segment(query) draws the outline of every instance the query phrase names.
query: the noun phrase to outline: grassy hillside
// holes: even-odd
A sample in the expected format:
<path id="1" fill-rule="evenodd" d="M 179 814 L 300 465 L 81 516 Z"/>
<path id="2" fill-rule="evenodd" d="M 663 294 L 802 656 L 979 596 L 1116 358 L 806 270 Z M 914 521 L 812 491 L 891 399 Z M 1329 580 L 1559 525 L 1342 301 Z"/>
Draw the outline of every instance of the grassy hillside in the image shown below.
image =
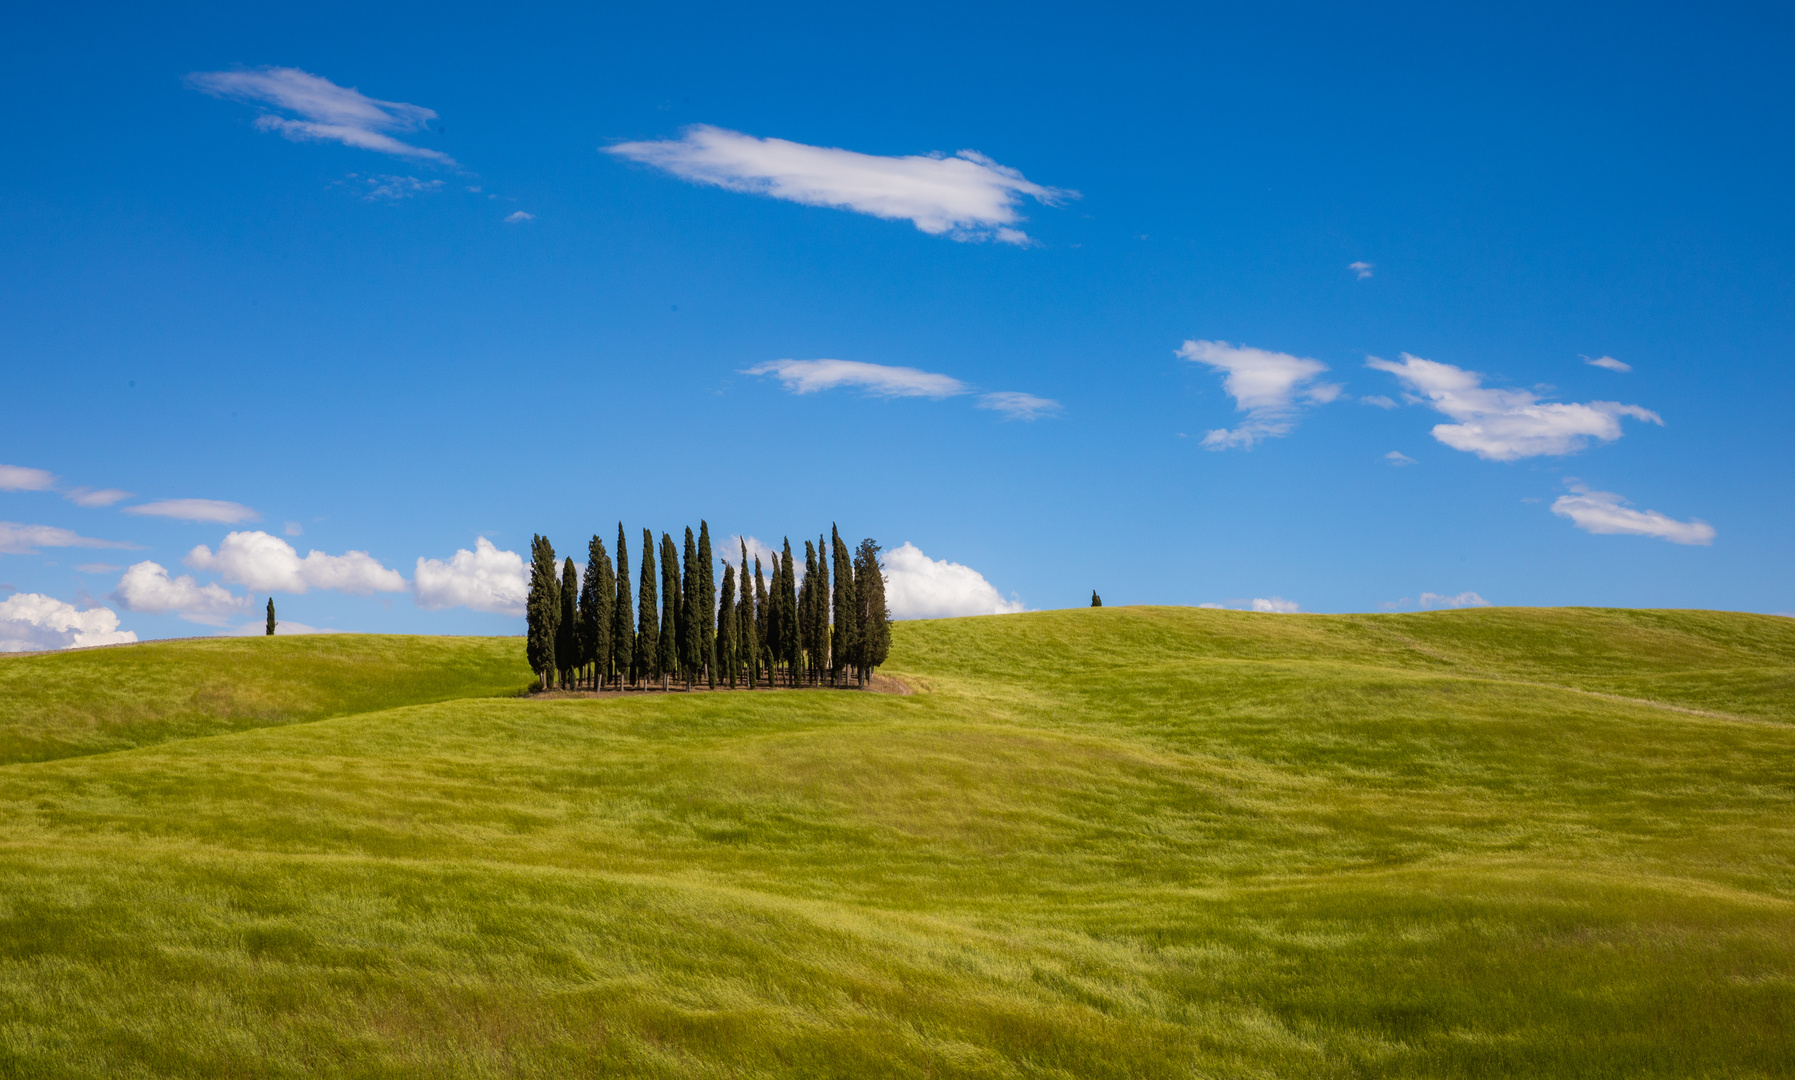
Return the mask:
<path id="1" fill-rule="evenodd" d="M 970 1077 L 1787 1076 L 1795 1071 L 1795 621 L 1713 613 L 1500 610 L 1407 616 L 1272 616 L 1179 609 L 1114 608 L 897 625 L 890 667 L 923 690 L 907 697 L 829 692 L 677 695 L 555 701 L 451 696 L 424 679 L 426 703 L 178 741 L 121 752 L 0 766 L 0 1076 L 966 1076 Z M 244 663 L 198 644 L 157 646 L 176 664 Z M 135 648 L 62 658 L 125 666 Z M 0 691 L 0 723 L 17 724 L 13 694 Z M 434 639 L 372 639 L 427 651 Z M 313 684 L 337 685 L 320 655 Z M 335 639 L 275 639 L 323 650 Z"/>

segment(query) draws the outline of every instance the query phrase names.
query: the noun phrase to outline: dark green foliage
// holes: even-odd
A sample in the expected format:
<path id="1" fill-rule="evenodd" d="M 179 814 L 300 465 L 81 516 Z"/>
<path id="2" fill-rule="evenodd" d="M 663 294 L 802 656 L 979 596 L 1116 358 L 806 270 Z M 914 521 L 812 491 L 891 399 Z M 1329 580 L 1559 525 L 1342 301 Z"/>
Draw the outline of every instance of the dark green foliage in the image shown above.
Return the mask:
<path id="1" fill-rule="evenodd" d="M 850 665 L 856 637 L 857 614 L 854 575 L 850 551 L 840 536 L 839 530 L 832 526 L 832 549 L 835 573 L 834 582 L 834 626 L 832 648 L 832 669 L 834 681 L 839 685 L 843 673 Z"/>
<path id="2" fill-rule="evenodd" d="M 671 537 L 663 532 L 660 554 L 661 564 L 662 615 L 655 661 L 657 674 L 662 680 L 664 689 L 668 679 L 679 671 L 678 633 L 683 615 L 679 579 L 679 553 Z"/>
<path id="3" fill-rule="evenodd" d="M 709 534 L 707 521 L 701 520 L 698 544 L 698 595 L 695 599 L 688 593 L 688 601 L 697 612 L 699 657 L 709 685 L 712 689 L 716 686 L 715 658 L 717 631 L 716 591 L 714 576 L 714 557 Z"/>
<path id="4" fill-rule="evenodd" d="M 858 606 L 858 643 L 856 659 L 860 680 L 863 685 L 876 667 L 884 662 L 889 651 L 890 637 L 889 615 L 886 609 L 882 571 L 878 559 L 880 547 L 873 539 L 863 539 L 855 553 L 854 572 Z"/>
<path id="5" fill-rule="evenodd" d="M 780 659 L 786 664 L 788 685 L 794 685 L 801 661 L 802 642 L 798 619 L 796 567 L 789 539 L 785 537 L 780 562 L 780 586 L 777 604 L 780 610 L 782 627 Z"/>
<path id="6" fill-rule="evenodd" d="M 619 521 L 617 546 L 616 594 L 612 612 L 612 657 L 614 670 L 620 686 L 625 678 L 633 679 L 633 668 L 635 652 L 634 601 L 630 578 L 626 540 L 623 527 Z"/>
<path id="7" fill-rule="evenodd" d="M 1101 598 L 1095 590 L 1093 590 L 1091 602 L 1090 606 L 1094 608 L 1103 606 Z"/>
<path id="8" fill-rule="evenodd" d="M 593 687 L 600 690 L 608 679 L 612 660 L 612 608 L 615 598 L 616 584 L 611 562 L 602 540 L 595 534 L 589 543 L 588 561 L 579 599 L 581 648 L 584 661 L 593 667 Z"/>
<path id="9" fill-rule="evenodd" d="M 576 565 L 570 556 L 565 559 L 559 593 L 560 611 L 556 634 L 556 665 L 561 674 L 560 684 L 566 688 L 571 682 L 570 674 L 585 663 L 582 648 L 577 603 L 580 584 Z"/>
<path id="10" fill-rule="evenodd" d="M 710 681 L 713 689 L 719 677 L 726 679 L 730 688 L 734 689 L 736 681 L 735 580 L 734 567 L 725 564 L 719 605 L 716 616 L 716 627 L 712 655 Z"/>
<path id="11" fill-rule="evenodd" d="M 634 671 L 636 681 L 658 677 L 657 660 L 660 635 L 658 616 L 657 586 L 654 545 L 651 532 L 644 528 L 641 552 L 640 582 L 638 599 L 639 621 L 636 643 Z"/>
<path id="12" fill-rule="evenodd" d="M 757 555 L 755 559 L 754 590 L 755 609 L 754 622 L 754 662 L 757 668 L 765 670 L 771 683 L 771 662 L 770 632 L 771 618 L 769 596 L 761 562 Z"/>
<path id="13" fill-rule="evenodd" d="M 271 595 L 267 601 L 266 618 L 266 636 L 275 636 L 277 623 L 274 604 Z"/>
<path id="14" fill-rule="evenodd" d="M 680 660 L 680 669 L 689 689 L 701 669 L 699 617 L 700 601 L 697 595 L 699 588 L 698 554 L 694 533 L 688 526 L 685 531 L 683 559 L 683 574 L 681 590 L 681 616 L 677 644 Z"/>
<path id="15" fill-rule="evenodd" d="M 552 685 L 556 661 L 555 654 L 556 634 L 560 612 L 559 585 L 554 551 L 546 537 L 535 535 L 532 541 L 531 579 L 526 604 L 527 629 L 526 644 L 526 658 L 532 670 L 537 672 L 545 689 Z"/>

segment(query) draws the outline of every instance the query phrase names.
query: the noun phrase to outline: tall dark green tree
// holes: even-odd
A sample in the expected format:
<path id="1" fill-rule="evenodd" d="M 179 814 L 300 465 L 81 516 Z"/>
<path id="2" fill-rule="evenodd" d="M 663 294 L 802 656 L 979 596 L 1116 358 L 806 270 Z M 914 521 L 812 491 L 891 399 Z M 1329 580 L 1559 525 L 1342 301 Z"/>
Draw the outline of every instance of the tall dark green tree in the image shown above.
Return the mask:
<path id="1" fill-rule="evenodd" d="M 556 635 L 556 656 L 557 668 L 560 673 L 560 686 L 567 687 L 572 685 L 576 672 L 583 664 L 577 603 L 580 586 L 578 569 L 570 556 L 565 559 L 559 592 L 560 612 Z"/>
<path id="2" fill-rule="evenodd" d="M 869 537 L 861 542 L 855 554 L 854 573 L 858 607 L 858 643 L 856 663 L 860 683 L 863 687 L 875 668 L 886 660 L 890 640 L 889 617 L 885 602 L 884 581 L 878 558 L 880 546 Z"/>
<path id="3" fill-rule="evenodd" d="M 714 689 L 716 685 L 717 598 L 714 575 L 714 555 L 708 530 L 708 522 L 701 519 L 698 546 L 698 598 L 694 600 L 688 596 L 688 602 L 693 604 L 697 614 L 700 661 L 709 687 Z"/>
<path id="4" fill-rule="evenodd" d="M 781 579 L 778 603 L 781 613 L 782 633 L 781 637 L 782 659 L 786 665 L 788 685 L 796 685 L 796 675 L 800 667 L 802 644 L 797 620 L 796 575 L 796 566 L 789 539 L 785 537 L 781 559 Z"/>
<path id="5" fill-rule="evenodd" d="M 802 668 L 805 682 L 811 681 L 819 666 L 818 659 L 820 651 L 815 617 L 819 599 L 825 594 L 819 592 L 818 561 L 815 546 L 807 539 L 804 543 L 805 549 L 805 576 L 799 587 L 798 598 L 800 642 L 804 659 Z M 826 579 L 820 587 L 826 590 Z"/>
<path id="6" fill-rule="evenodd" d="M 1102 601 L 1096 590 L 1093 590 L 1091 602 L 1090 606 L 1094 608 L 1103 606 Z"/>
<path id="7" fill-rule="evenodd" d="M 768 685 L 772 686 L 772 666 L 770 640 L 771 617 L 769 595 L 760 559 L 756 555 L 754 581 L 755 603 L 755 664 L 765 672 Z"/>
<path id="8" fill-rule="evenodd" d="M 595 534 L 589 542 L 588 559 L 579 597 L 580 630 L 582 653 L 586 663 L 591 666 L 592 687 L 596 690 L 602 689 L 609 679 L 612 660 L 612 606 L 615 600 L 616 584 L 610 557 L 601 538 Z"/>
<path id="9" fill-rule="evenodd" d="M 826 678 L 831 662 L 831 570 L 827 540 L 819 533 L 817 544 L 818 585 L 813 616 L 815 623 L 816 657 L 813 663 L 819 685 Z"/>
<path id="10" fill-rule="evenodd" d="M 542 689 L 552 687 L 556 668 L 555 645 L 560 608 L 559 585 L 554 551 L 547 538 L 535 534 L 532 541 L 531 577 L 526 603 L 527 632 L 526 641 L 526 657 L 532 671 L 538 673 Z"/>
<path id="11" fill-rule="evenodd" d="M 679 553 L 669 534 L 663 532 L 660 555 L 661 563 L 662 614 L 656 659 L 657 673 L 662 681 L 662 690 L 667 689 L 668 681 L 679 669 L 678 635 L 679 625 L 683 615 L 680 591 L 679 566 Z"/>
<path id="12" fill-rule="evenodd" d="M 637 681 L 658 678 L 657 657 L 660 634 L 658 617 L 657 586 L 657 574 L 653 539 L 650 530 L 644 528 L 641 550 L 640 580 L 638 594 L 639 625 L 637 630 L 634 671 Z"/>
<path id="13" fill-rule="evenodd" d="M 635 652 L 635 619 L 633 589 L 630 578 L 626 539 L 623 526 L 618 522 L 616 594 L 612 615 L 613 625 L 612 646 L 614 667 L 620 691 L 623 679 L 633 679 L 633 667 Z"/>
<path id="14" fill-rule="evenodd" d="M 267 601 L 266 618 L 266 636 L 274 636 L 276 632 L 277 621 L 274 604 L 271 595 Z"/>
<path id="15" fill-rule="evenodd" d="M 681 619 L 677 644 L 680 658 L 680 670 L 689 690 L 700 672 L 699 625 L 699 600 L 697 596 L 699 581 L 697 547 L 693 531 L 688 526 L 685 531 L 682 583 L 681 588 Z"/>
<path id="16" fill-rule="evenodd" d="M 832 646 L 832 661 L 833 681 L 839 686 L 851 661 L 855 638 L 856 615 L 857 611 L 854 590 L 855 585 L 851 553 L 836 528 L 832 527 L 832 548 L 834 560 L 834 626 Z"/>
<path id="17" fill-rule="evenodd" d="M 716 619 L 715 637 L 712 649 L 712 663 L 710 669 L 710 682 L 713 688 L 720 677 L 726 681 L 730 689 L 734 690 L 736 682 L 735 648 L 736 644 L 735 578 L 734 567 L 725 564 Z"/>

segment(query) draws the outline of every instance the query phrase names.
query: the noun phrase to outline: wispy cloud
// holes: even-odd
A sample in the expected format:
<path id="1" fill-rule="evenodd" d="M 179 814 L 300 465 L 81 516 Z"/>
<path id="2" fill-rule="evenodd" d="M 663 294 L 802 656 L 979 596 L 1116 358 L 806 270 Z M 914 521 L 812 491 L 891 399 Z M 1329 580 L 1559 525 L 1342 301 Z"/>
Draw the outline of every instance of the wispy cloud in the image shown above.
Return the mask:
<path id="1" fill-rule="evenodd" d="M 190 574 L 172 578 L 162 565 L 147 560 L 129 567 L 121 578 L 113 595 L 114 600 L 128 610 L 145 613 L 175 612 L 188 621 L 209 625 L 223 625 L 230 617 L 250 608 L 252 601 L 247 597 L 238 597 L 222 586 L 215 584 L 199 585 Z"/>
<path id="2" fill-rule="evenodd" d="M 939 399 L 970 393 L 966 384 L 948 375 L 923 371 L 913 368 L 834 359 L 801 360 L 787 359 L 759 364 L 744 370 L 742 374 L 775 376 L 792 393 L 807 394 L 843 387 L 858 387 L 873 395 L 895 397 L 923 397 Z"/>
<path id="3" fill-rule="evenodd" d="M 56 477 L 47 471 L 40 469 L 9 465 L 0 465 L 0 491 L 45 491 L 54 489 Z"/>
<path id="4" fill-rule="evenodd" d="M 460 549 L 448 560 L 418 558 L 414 576 L 415 600 L 420 608 L 439 609 L 460 606 L 479 611 L 508 615 L 524 615 L 528 586 L 528 577 L 522 557 L 515 552 L 499 549 L 485 537 L 478 537 L 475 550 Z"/>
<path id="5" fill-rule="evenodd" d="M 1609 356 L 1604 355 L 1596 358 L 1591 358 L 1587 356 L 1582 357 L 1586 364 L 1621 373 L 1626 373 L 1632 370 L 1631 365 Z"/>
<path id="6" fill-rule="evenodd" d="M 123 512 L 136 515 L 164 517 L 198 523 L 233 524 L 260 519 L 260 514 L 253 509 L 238 503 L 219 500 L 189 498 L 158 501 L 125 508 Z"/>
<path id="7" fill-rule="evenodd" d="M 128 542 L 104 540 L 81 536 L 68 529 L 44 525 L 31 525 L 0 521 L 0 554 L 32 554 L 40 547 L 70 547 L 108 549 L 127 549 L 138 546 Z"/>
<path id="8" fill-rule="evenodd" d="M 370 98 L 354 88 L 342 86 L 296 68 L 271 66 L 239 71 L 197 72 L 186 76 L 188 86 L 211 95 L 248 102 L 275 111 L 263 113 L 256 121 L 257 129 L 274 132 L 294 141 L 328 141 L 396 156 L 431 161 L 453 167 L 457 163 L 446 154 L 400 141 L 394 134 L 423 129 L 439 114 L 419 105 Z"/>
<path id="9" fill-rule="evenodd" d="M 882 156 L 748 135 L 705 124 L 686 129 L 680 139 L 622 143 L 605 151 L 652 166 L 689 181 L 809 205 L 848 210 L 890 220 L 911 220 L 921 232 L 963 240 L 993 239 L 1023 246 L 1031 241 L 1016 225 L 1023 220 L 1016 208 L 1024 196 L 1050 206 L 1078 194 L 1029 182 L 1020 172 L 967 149 L 955 155 Z"/>
<path id="10" fill-rule="evenodd" d="M 444 189 L 444 181 L 438 179 L 426 180 L 412 176 L 384 175 L 362 175 L 351 173 L 348 179 L 364 189 L 361 197 L 367 201 L 399 201 L 419 195 L 436 193 Z"/>
<path id="11" fill-rule="evenodd" d="M 1283 436 L 1293 428 L 1300 407 L 1332 401 L 1341 393 L 1340 385 L 1314 381 L 1329 368 L 1317 360 L 1245 346 L 1234 346 L 1224 341 L 1188 340 L 1177 350 L 1178 357 L 1210 366 L 1225 373 L 1224 390 L 1236 400 L 1237 409 L 1247 414 L 1247 419 L 1234 429 L 1209 430 L 1201 444 L 1216 451 L 1234 447 L 1250 447 L 1260 439 Z"/>
<path id="12" fill-rule="evenodd" d="M 260 530 L 231 532 L 223 539 L 216 554 L 203 544 L 192 549 L 183 561 L 194 569 L 217 572 L 225 582 L 244 585 L 255 592 L 304 593 L 313 588 L 365 595 L 375 592 L 401 592 L 411 587 L 397 571 L 387 568 L 365 551 L 350 551 L 336 557 L 314 549 L 301 559 L 290 543 Z"/>
<path id="13" fill-rule="evenodd" d="M 518 210 L 504 217 L 503 222 L 514 224 L 522 223 L 534 220 L 535 215 L 525 211 Z"/>
<path id="14" fill-rule="evenodd" d="M 930 558 L 912 544 L 907 542 L 898 548 L 887 553 L 884 559 L 887 604 L 893 619 L 918 619 L 1013 613 L 1025 610 L 1023 603 L 1014 597 L 1007 599 L 977 571 L 964 565 Z"/>
<path id="15" fill-rule="evenodd" d="M 77 487 L 65 493 L 64 498 L 80 506 L 89 508 L 110 506 L 132 496 L 132 493 L 119 489 L 96 489 L 88 487 Z"/>
<path id="16" fill-rule="evenodd" d="M 1359 403 L 1387 410 L 1392 410 L 1400 407 L 1396 401 L 1384 395 L 1365 395 L 1358 398 Z"/>
<path id="17" fill-rule="evenodd" d="M 1402 466 L 1411 465 L 1416 463 L 1414 459 L 1398 451 L 1393 450 L 1384 455 L 1385 460 L 1393 466 Z"/>
<path id="18" fill-rule="evenodd" d="M 1004 414 L 1005 419 L 1015 419 L 1029 421 L 1054 415 L 1061 411 L 1062 406 L 1056 401 L 1021 392 L 993 392 L 981 395 L 978 402 L 979 408 L 997 411 Z"/>
<path id="19" fill-rule="evenodd" d="M 1371 357 L 1367 366 L 1397 375 L 1416 396 L 1410 399 L 1423 402 L 1457 422 L 1433 426 L 1432 435 L 1443 444 L 1490 460 L 1510 461 L 1533 456 L 1571 454 L 1586 447 L 1591 439 L 1609 442 L 1622 437 L 1621 417 L 1629 417 L 1662 425 L 1659 415 L 1639 406 L 1613 402 L 1563 403 L 1542 401 L 1532 390 L 1484 388 L 1482 374 L 1403 353 L 1400 364 Z"/>
<path id="20" fill-rule="evenodd" d="M 1357 280 L 1364 280 L 1372 277 L 1376 264 L 1363 261 L 1356 261 L 1348 265 L 1348 269 L 1354 273 Z"/>
<path id="21" fill-rule="evenodd" d="M 1641 511 L 1631 508 L 1625 498 L 1612 492 L 1593 491 L 1583 484 L 1571 482 L 1573 494 L 1557 497 L 1551 508 L 1553 513 L 1571 520 L 1576 527 L 1593 534 L 1635 535 L 1659 538 L 1680 545 L 1710 545 L 1717 534 L 1714 528 L 1702 520 L 1680 521 L 1654 510 Z"/>

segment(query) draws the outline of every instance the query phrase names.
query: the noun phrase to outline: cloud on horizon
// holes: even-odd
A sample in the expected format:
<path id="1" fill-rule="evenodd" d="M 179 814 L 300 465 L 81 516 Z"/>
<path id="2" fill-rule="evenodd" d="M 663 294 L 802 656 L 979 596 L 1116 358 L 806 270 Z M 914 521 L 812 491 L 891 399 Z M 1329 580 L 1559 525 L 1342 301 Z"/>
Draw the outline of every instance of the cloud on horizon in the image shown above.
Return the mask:
<path id="1" fill-rule="evenodd" d="M 311 589 L 332 590 L 358 595 L 406 591 L 411 587 L 397 571 L 387 568 L 365 551 L 350 551 L 336 557 L 314 549 L 302 559 L 288 542 L 263 531 L 233 531 L 226 536 L 215 555 L 205 544 L 193 548 L 183 561 L 189 567 L 218 573 L 226 583 L 243 585 L 256 593 L 279 592 L 302 594 Z"/>
<path id="2" fill-rule="evenodd" d="M 232 99 L 294 115 L 284 116 L 266 111 L 254 121 L 258 130 L 275 132 L 292 141 L 326 141 L 401 157 L 432 161 L 455 168 L 458 164 L 446 154 L 395 139 L 394 134 L 423 129 L 439 115 L 435 111 L 418 105 L 369 98 L 353 87 L 342 87 L 329 80 L 296 68 L 267 66 L 244 70 L 189 73 L 185 81 L 190 88 L 218 97 Z"/>
<path id="3" fill-rule="evenodd" d="M 18 593 L 0 602 L 0 652 L 39 651 L 135 642 L 137 638 L 133 631 L 119 631 L 119 615 L 106 607 L 94 607 L 82 610 L 69 603 L 36 593 Z"/>
<path id="4" fill-rule="evenodd" d="M 1488 607 L 1492 604 L 1474 591 L 1467 591 L 1454 595 L 1447 595 L 1430 592 L 1421 592 L 1418 606 L 1425 610 L 1438 609 L 1460 609 L 1470 607 Z"/>
<path id="5" fill-rule="evenodd" d="M 1024 612 L 1025 607 L 1019 599 L 1006 599 L 977 571 L 961 564 L 931 559 L 907 541 L 897 549 L 887 552 L 883 558 L 887 607 L 892 619 L 924 619 Z"/>
<path id="6" fill-rule="evenodd" d="M 528 589 L 528 577 L 523 558 L 515 552 L 499 549 L 484 537 L 477 537 L 475 550 L 460 549 L 448 560 L 417 558 L 413 587 L 417 606 L 433 611 L 458 606 L 478 611 L 515 616 L 524 615 Z"/>
<path id="7" fill-rule="evenodd" d="M 1175 353 L 1182 359 L 1207 365 L 1225 373 L 1223 383 L 1225 391 L 1236 400 L 1237 410 L 1247 413 L 1247 419 L 1234 429 L 1211 429 L 1201 442 L 1206 449 L 1223 450 L 1233 447 L 1249 448 L 1261 439 L 1284 436 L 1293 428 L 1298 412 L 1302 407 L 1334 401 L 1343 389 L 1338 384 L 1318 383 L 1314 379 L 1329 368 L 1318 360 L 1218 341 L 1187 340 Z"/>
<path id="8" fill-rule="evenodd" d="M 881 156 L 749 135 L 709 125 L 687 127 L 679 139 L 629 142 L 605 148 L 604 152 L 657 168 L 687 181 L 808 205 L 853 211 L 888 220 L 911 220 L 920 231 L 964 241 L 992 239 L 1023 246 L 1032 242 L 1016 225 L 1023 220 L 1016 208 L 1024 196 L 1050 206 L 1079 194 L 1032 183 L 1017 171 L 969 149 L 948 155 Z"/>
<path id="9" fill-rule="evenodd" d="M 124 508 L 123 513 L 136 515 L 164 517 L 195 523 L 234 524 L 260 519 L 260 513 L 239 503 L 219 500 L 187 498 L 158 501 Z"/>
<path id="10" fill-rule="evenodd" d="M 1595 491 L 1580 483 L 1571 482 L 1573 494 L 1557 497 L 1551 508 L 1553 514 L 1569 519 L 1576 527 L 1593 534 L 1608 535 L 1635 535 L 1663 539 L 1675 544 L 1707 546 L 1718 534 L 1713 527 L 1698 519 L 1686 522 L 1677 520 L 1654 510 L 1639 511 L 1631 508 L 1627 500 L 1616 493 Z"/>
<path id="11" fill-rule="evenodd" d="M 250 598 L 236 596 L 222 586 L 215 584 L 199 585 L 190 574 L 172 578 L 164 567 L 153 561 L 146 560 L 129 567 L 121 578 L 112 598 L 127 610 L 143 613 L 178 613 L 183 619 L 205 625 L 222 626 L 233 616 L 252 607 Z"/>
<path id="12" fill-rule="evenodd" d="M 1411 401 L 1424 403 L 1457 422 L 1433 426 L 1432 433 L 1442 444 L 1489 460 L 1510 461 L 1536 456 L 1560 456 L 1578 452 L 1593 439 L 1610 443 L 1623 435 L 1620 419 L 1628 416 L 1663 426 L 1657 413 L 1638 406 L 1597 400 L 1586 404 L 1546 402 L 1529 390 L 1484 388 L 1482 374 L 1403 353 L 1400 363 L 1369 357 L 1366 366 L 1395 375 L 1412 391 Z"/>

